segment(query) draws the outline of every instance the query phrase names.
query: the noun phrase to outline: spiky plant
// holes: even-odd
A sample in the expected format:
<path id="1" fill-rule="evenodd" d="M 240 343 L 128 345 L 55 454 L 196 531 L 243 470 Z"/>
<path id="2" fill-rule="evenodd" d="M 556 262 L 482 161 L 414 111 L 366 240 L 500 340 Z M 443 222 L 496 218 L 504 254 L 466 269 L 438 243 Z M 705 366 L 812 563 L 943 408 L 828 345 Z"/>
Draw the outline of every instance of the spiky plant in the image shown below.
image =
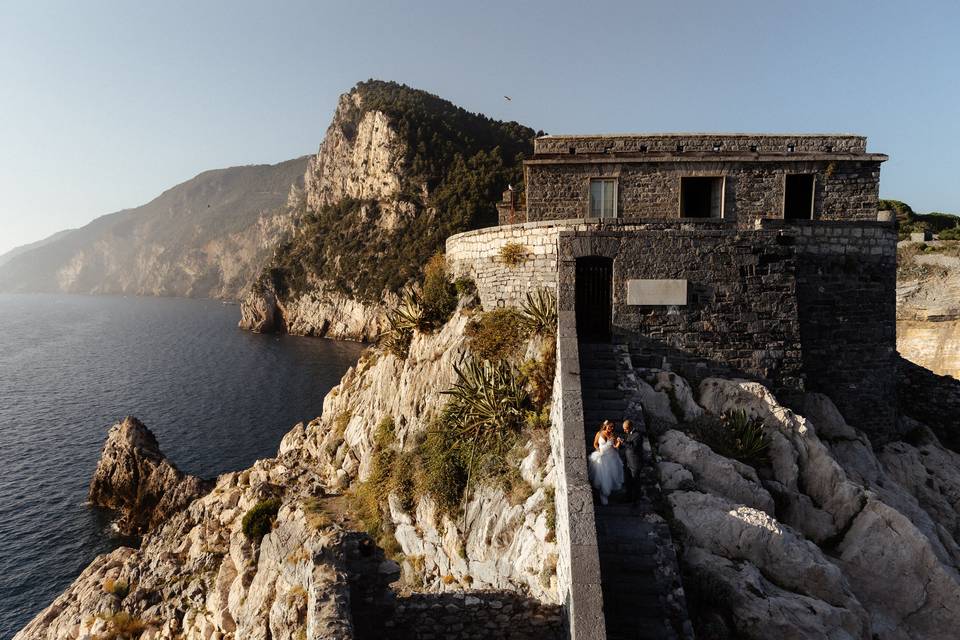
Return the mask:
<path id="1" fill-rule="evenodd" d="M 770 441 L 764 430 L 763 422 L 758 418 L 750 418 L 744 410 L 736 410 L 725 413 L 721 418 L 721 423 L 725 428 L 727 442 L 733 457 L 754 466 L 765 463 L 769 460 L 768 453 Z"/>
<path id="2" fill-rule="evenodd" d="M 442 393 L 450 396 L 447 411 L 452 420 L 448 423 L 459 431 L 459 436 L 482 445 L 498 445 L 506 434 L 519 429 L 529 402 L 529 396 L 517 371 L 507 362 L 492 363 L 486 360 L 480 361 L 471 359 L 462 366 L 455 366 L 457 379 L 452 388 Z"/>
<path id="3" fill-rule="evenodd" d="M 421 328 L 425 322 L 425 317 L 419 298 L 414 291 L 407 289 L 404 293 L 399 305 L 388 312 L 386 318 L 390 328 L 381 336 L 387 349 L 399 358 L 406 358 L 413 337 L 414 331 Z"/>
<path id="4" fill-rule="evenodd" d="M 541 335 L 555 335 L 558 317 L 556 296 L 553 292 L 545 288 L 539 288 L 526 294 L 525 299 L 521 304 L 522 324 L 530 332 Z"/>

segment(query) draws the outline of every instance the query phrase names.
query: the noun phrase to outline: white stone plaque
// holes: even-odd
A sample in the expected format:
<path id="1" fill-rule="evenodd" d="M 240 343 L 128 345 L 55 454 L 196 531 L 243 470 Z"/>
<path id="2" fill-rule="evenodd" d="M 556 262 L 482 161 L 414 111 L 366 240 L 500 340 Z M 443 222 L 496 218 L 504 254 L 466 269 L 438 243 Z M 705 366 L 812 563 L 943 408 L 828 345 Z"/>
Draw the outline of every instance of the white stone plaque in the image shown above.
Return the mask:
<path id="1" fill-rule="evenodd" d="M 686 306 L 687 302 L 687 279 L 637 279 L 627 281 L 627 305 L 636 305 Z"/>

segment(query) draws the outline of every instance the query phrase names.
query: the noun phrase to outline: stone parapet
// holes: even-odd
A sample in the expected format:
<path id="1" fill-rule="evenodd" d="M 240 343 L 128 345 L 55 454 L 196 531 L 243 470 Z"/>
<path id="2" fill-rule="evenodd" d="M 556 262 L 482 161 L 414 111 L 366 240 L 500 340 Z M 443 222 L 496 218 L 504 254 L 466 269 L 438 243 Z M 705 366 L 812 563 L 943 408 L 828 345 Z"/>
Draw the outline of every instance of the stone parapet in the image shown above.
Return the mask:
<path id="1" fill-rule="evenodd" d="M 556 465 L 556 536 L 560 551 L 557 568 L 558 592 L 564 605 L 568 624 L 568 637 L 572 640 L 602 640 L 606 638 L 598 547 L 594 519 L 593 495 L 587 474 L 586 447 L 575 314 L 570 310 L 558 310 L 557 361 L 551 412 L 551 448 Z"/>
<path id="2" fill-rule="evenodd" d="M 662 153 L 674 155 L 691 152 L 730 153 L 838 153 L 861 154 L 866 153 L 866 137 L 848 134 L 760 134 L 738 133 L 659 133 L 652 134 L 549 135 L 539 137 L 534 140 L 534 154 L 541 154 Z"/>

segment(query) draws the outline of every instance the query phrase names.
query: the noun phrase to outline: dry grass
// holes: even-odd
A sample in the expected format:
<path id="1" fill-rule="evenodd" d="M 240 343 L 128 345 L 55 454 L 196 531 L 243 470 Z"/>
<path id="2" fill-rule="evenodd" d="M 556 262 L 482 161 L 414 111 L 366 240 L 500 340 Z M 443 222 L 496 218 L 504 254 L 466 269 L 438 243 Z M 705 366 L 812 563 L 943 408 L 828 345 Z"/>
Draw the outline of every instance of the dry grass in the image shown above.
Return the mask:
<path id="1" fill-rule="evenodd" d="M 511 267 L 518 266 L 527 260 L 528 252 L 527 247 L 519 243 L 510 242 L 503 245 L 500 250 L 499 255 L 504 264 Z"/>

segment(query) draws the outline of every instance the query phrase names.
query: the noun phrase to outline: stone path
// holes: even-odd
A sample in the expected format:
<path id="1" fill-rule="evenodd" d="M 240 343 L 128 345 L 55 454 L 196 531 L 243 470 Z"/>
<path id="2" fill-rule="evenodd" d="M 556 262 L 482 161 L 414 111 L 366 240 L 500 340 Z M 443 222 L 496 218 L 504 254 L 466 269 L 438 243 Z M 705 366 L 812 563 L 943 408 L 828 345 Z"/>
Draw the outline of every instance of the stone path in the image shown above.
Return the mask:
<path id="1" fill-rule="evenodd" d="M 667 524 L 656 514 L 655 501 L 659 499 L 659 491 L 648 451 L 644 463 L 649 471 L 641 481 L 636 501 L 632 501 L 626 496 L 613 496 L 606 507 L 595 501 L 595 522 L 600 559 L 604 613 L 608 638 L 619 640 L 692 638 L 679 581 L 674 548 Z M 632 399 L 635 391 L 629 387 L 631 368 L 629 352 L 625 346 L 605 344 L 580 344 L 580 367 L 586 442 L 591 451 L 594 436 L 602 420 L 609 419 L 619 428 L 623 419 L 628 418 L 639 424 Z"/>

